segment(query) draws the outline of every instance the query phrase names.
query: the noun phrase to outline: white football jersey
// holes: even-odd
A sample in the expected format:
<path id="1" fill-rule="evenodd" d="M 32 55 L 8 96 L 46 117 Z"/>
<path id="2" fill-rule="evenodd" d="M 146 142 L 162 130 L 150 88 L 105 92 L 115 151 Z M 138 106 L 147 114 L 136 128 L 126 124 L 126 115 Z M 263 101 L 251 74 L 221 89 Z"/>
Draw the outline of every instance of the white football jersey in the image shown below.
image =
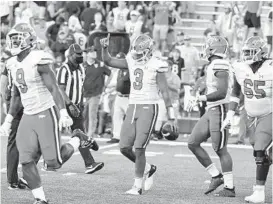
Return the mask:
<path id="1" fill-rule="evenodd" d="M 130 75 L 131 86 L 129 99 L 129 103 L 132 104 L 157 104 L 160 98 L 159 93 L 159 89 L 156 80 L 156 76 L 158 72 L 164 72 L 168 71 L 168 63 L 154 56 L 145 63 L 141 64 L 132 59 L 131 55 L 129 53 L 126 57 L 127 62 Z"/>
<path id="2" fill-rule="evenodd" d="M 87 39 L 86 35 L 82 34 L 84 33 L 77 32 L 75 33 L 74 34 L 74 38 L 76 43 L 80 46 L 82 50 L 85 50 L 87 41 Z"/>
<path id="3" fill-rule="evenodd" d="M 244 101 L 245 109 L 249 116 L 256 117 L 266 115 L 272 113 L 272 93 L 273 71 L 273 67 L 272 60 L 266 60 L 258 70 L 254 73 L 248 64 L 241 62 L 237 62 L 233 64 L 235 76 L 238 83 L 240 84 L 242 92 L 244 95 Z"/>
<path id="4" fill-rule="evenodd" d="M 215 60 L 214 60 L 208 65 L 206 73 L 206 77 L 207 93 L 208 94 L 215 92 L 218 90 L 218 78 L 215 76 L 216 72 L 221 71 L 225 71 L 229 73 L 229 77 L 228 90 L 225 98 L 224 99 L 212 102 L 207 102 L 207 108 L 209 108 L 223 104 L 228 103 L 229 103 L 232 89 L 233 81 L 233 76 L 231 67 L 230 63 L 226 60 L 221 59 L 217 59 Z"/>
<path id="5" fill-rule="evenodd" d="M 24 108 L 24 113 L 28 115 L 33 115 L 39 113 L 48 109 L 55 105 L 53 98 L 51 94 L 45 85 L 37 69 L 37 64 L 48 64 L 53 62 L 52 56 L 48 53 L 41 50 L 32 50 L 28 55 L 22 62 L 19 62 L 15 56 L 9 59 L 6 66 L 11 71 L 11 75 L 13 80 L 13 84 L 16 85 L 20 93 L 22 104 Z"/>

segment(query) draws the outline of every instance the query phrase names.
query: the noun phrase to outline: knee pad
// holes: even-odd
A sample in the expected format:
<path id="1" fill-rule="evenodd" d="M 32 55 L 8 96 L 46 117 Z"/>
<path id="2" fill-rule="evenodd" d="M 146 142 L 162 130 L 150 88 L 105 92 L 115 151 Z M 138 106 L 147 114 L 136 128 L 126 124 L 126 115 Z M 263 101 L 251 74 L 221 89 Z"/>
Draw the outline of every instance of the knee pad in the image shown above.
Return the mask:
<path id="1" fill-rule="evenodd" d="M 257 165 L 270 165 L 270 162 L 268 156 L 264 150 L 257 150 L 259 151 L 254 150 L 254 154 L 253 154 L 255 158 L 255 161 Z"/>
<path id="2" fill-rule="evenodd" d="M 57 169 L 61 168 L 62 164 L 57 161 L 57 159 L 52 159 L 54 160 L 45 160 L 45 162 L 46 168 L 51 169 Z"/>

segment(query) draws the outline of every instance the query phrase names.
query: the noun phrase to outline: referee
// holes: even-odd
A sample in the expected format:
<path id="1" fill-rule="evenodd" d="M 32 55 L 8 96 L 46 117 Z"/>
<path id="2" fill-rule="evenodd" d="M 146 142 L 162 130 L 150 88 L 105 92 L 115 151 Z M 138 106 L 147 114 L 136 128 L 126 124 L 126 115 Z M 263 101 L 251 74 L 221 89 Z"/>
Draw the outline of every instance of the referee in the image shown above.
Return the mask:
<path id="1" fill-rule="evenodd" d="M 64 99 L 66 103 L 67 109 L 70 116 L 73 120 L 73 125 L 71 126 L 72 132 L 75 128 L 84 131 L 83 104 L 83 83 L 85 76 L 84 69 L 82 65 L 83 61 L 83 57 L 82 54 L 83 52 L 78 44 L 71 44 L 67 51 L 68 56 L 66 61 L 62 65 L 59 70 L 57 74 L 57 81 L 61 90 Z M 91 174 L 103 168 L 104 163 L 100 162 L 95 162 L 95 161 L 88 148 L 78 148 L 84 160 L 86 169 L 85 174 Z M 99 149 L 97 143 L 93 139 L 93 144 L 91 148 L 96 151 Z"/>

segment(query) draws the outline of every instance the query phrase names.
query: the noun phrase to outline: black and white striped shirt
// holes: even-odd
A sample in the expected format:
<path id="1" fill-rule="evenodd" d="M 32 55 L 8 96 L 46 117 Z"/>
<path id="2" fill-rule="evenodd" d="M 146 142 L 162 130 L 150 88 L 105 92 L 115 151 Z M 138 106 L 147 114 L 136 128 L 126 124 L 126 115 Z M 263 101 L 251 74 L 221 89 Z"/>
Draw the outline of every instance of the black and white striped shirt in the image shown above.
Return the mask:
<path id="1" fill-rule="evenodd" d="M 64 62 L 59 70 L 58 69 L 57 76 L 57 81 L 59 85 L 65 85 L 65 92 L 69 98 L 74 104 L 78 104 L 82 103 L 83 99 L 83 83 L 85 76 L 85 71 L 82 65 L 79 65 L 79 67 L 74 67 L 73 63 L 68 62 Z"/>

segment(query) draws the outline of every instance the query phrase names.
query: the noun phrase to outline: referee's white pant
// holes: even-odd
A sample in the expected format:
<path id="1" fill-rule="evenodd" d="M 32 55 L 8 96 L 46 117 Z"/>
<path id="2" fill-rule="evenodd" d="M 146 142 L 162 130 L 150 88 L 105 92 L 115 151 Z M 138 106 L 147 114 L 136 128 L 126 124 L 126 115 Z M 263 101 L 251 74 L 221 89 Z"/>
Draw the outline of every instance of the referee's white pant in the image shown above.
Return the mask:
<path id="1" fill-rule="evenodd" d="M 118 139 L 120 139 L 120 135 L 121 129 L 126 113 L 129 103 L 129 95 L 125 95 L 117 94 L 116 98 L 115 99 L 114 105 L 113 118 L 113 138 Z"/>

